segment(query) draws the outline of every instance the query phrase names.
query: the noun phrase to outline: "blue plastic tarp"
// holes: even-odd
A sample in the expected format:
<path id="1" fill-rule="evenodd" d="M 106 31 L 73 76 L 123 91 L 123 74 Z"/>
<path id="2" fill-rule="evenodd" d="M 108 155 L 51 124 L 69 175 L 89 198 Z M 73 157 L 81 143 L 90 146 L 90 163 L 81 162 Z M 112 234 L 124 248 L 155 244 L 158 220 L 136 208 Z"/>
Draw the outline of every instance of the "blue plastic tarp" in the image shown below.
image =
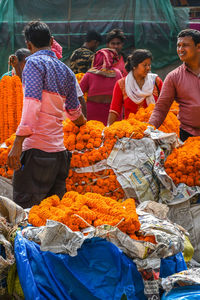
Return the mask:
<path id="1" fill-rule="evenodd" d="M 123 294 L 127 295 L 127 299 L 136 300 L 141 300 L 146 299 L 143 292 L 144 288 L 142 278 L 136 267 L 135 263 L 130 259 L 118 248 L 113 244 L 103 239 L 95 238 L 86 240 L 82 246 L 78 251 L 78 255 L 74 257 L 64 254 L 56 254 L 47 251 L 45 252 L 41 251 L 39 245 L 22 237 L 21 233 L 18 233 L 15 239 L 15 254 L 19 278 L 26 300 L 52 300 L 57 299 L 62 300 L 67 299 L 78 300 L 83 299 L 92 300 L 99 299 L 120 300 Z"/>
<path id="2" fill-rule="evenodd" d="M 175 288 L 172 290 L 165 296 L 165 294 L 163 295 L 161 299 L 164 300 L 195 300 L 200 299 L 200 285 L 192 285 L 194 286 L 189 286 L 179 287 Z"/>
<path id="3" fill-rule="evenodd" d="M 160 273 L 160 277 L 162 278 L 166 278 L 168 276 L 172 275 L 172 274 L 180 272 L 184 270 L 187 270 L 187 266 L 184 260 L 183 254 L 181 252 L 173 256 L 168 257 L 164 259 L 161 259 Z"/>
<path id="4" fill-rule="evenodd" d="M 125 294 L 128 300 L 145 300 L 143 280 L 134 262 L 129 258 L 117 247 L 104 239 L 96 238 L 86 240 L 78 251 L 78 255 L 74 257 L 64 254 L 57 254 L 47 251 L 41 251 L 39 245 L 24 238 L 20 232 L 18 232 L 15 241 L 15 254 L 17 265 L 18 274 L 26 300 L 52 300 L 56 299 L 63 300 L 65 299 L 74 300 L 88 299 L 86 300 L 99 299 L 120 300 L 122 295 Z M 182 253 L 177 254 L 161 260 L 160 273 L 160 277 L 165 277 L 180 271 L 187 269 Z"/>

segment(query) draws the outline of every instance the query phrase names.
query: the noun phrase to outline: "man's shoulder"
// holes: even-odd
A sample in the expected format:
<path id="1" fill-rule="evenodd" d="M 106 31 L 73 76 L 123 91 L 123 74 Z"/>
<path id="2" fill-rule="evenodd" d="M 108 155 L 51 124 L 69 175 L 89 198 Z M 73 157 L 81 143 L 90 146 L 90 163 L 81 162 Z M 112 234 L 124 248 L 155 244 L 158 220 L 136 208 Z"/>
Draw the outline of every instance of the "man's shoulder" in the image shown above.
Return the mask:
<path id="1" fill-rule="evenodd" d="M 185 68 L 183 64 L 181 65 L 170 72 L 169 71 L 168 75 L 165 77 L 168 78 L 176 80 L 181 74 L 185 72 Z"/>
<path id="2" fill-rule="evenodd" d="M 88 57 L 94 54 L 94 52 L 93 52 L 89 49 L 82 47 L 83 48 L 79 48 L 75 50 L 74 51 L 71 56 L 71 58 L 77 58 L 75 59 Z"/>

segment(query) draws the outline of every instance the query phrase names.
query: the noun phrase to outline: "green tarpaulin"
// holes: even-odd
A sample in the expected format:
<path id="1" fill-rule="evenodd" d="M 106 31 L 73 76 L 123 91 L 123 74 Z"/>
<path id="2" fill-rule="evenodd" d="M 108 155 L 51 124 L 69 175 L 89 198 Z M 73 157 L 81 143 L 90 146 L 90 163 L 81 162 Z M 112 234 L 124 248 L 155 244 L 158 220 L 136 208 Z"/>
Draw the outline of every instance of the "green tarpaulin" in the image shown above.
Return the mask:
<path id="1" fill-rule="evenodd" d="M 176 50 L 176 37 L 179 31 L 187 27 L 189 23 L 189 13 L 188 8 L 184 8 L 174 9 L 171 5 L 170 0 L 113 0 L 108 1 L 88 0 L 0 0 L 0 75 L 7 71 L 8 65 L 8 56 L 18 49 L 25 46 L 24 38 L 22 32 L 25 24 L 32 20 L 41 20 L 48 23 L 53 35 L 63 48 L 63 62 L 67 59 L 75 48 L 80 47 L 84 40 L 84 36 L 88 30 L 95 29 L 103 35 L 104 42 L 101 47 L 105 46 L 105 34 L 114 28 L 121 28 L 124 32 L 126 36 L 125 49 L 128 53 L 134 48 L 146 48 L 152 51 L 154 58 L 153 65 L 153 69 L 160 68 L 169 64 L 177 59 Z"/>

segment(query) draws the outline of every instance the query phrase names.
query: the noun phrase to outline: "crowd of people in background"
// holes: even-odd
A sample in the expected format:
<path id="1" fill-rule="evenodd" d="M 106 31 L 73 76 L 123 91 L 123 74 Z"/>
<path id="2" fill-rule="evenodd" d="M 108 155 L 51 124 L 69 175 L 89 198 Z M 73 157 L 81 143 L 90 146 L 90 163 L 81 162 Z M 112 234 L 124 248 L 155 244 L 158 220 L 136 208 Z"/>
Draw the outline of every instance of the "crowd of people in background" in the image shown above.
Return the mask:
<path id="1" fill-rule="evenodd" d="M 198 92 L 197 88 L 199 80 L 200 32 L 196 30 L 190 29 L 183 30 L 178 36 L 177 52 L 180 59 L 183 63 L 180 67 L 169 73 L 165 80 L 164 85 L 158 75 L 151 72 L 151 63 L 153 58 L 151 52 L 146 49 L 136 49 L 127 57 L 123 52 L 123 47 L 126 40 L 124 32 L 120 28 L 115 28 L 106 34 L 105 41 L 106 48 L 102 48 L 103 39 L 101 34 L 93 30 L 87 32 L 83 45 L 74 51 L 69 59 L 69 68 L 76 74 L 81 73 L 85 74 L 80 83 L 80 87 L 76 79 L 76 92 L 81 105 L 84 116 L 89 120 L 97 120 L 102 122 L 106 125 L 110 125 L 114 122 L 128 117 L 130 113 L 136 113 L 140 107 L 146 107 L 151 103 L 156 103 L 155 109 L 150 120 L 150 122 L 158 128 L 162 124 L 171 105 L 174 100 L 178 101 L 180 105 L 180 110 L 179 117 L 181 122 L 180 133 L 181 139 L 184 140 L 191 136 L 199 135 L 200 131 L 200 127 L 198 115 L 200 109 L 197 97 Z M 6 75 L 12 76 L 17 75 L 22 79 L 22 74 L 27 58 L 32 54 L 27 48 L 20 48 L 14 54 L 9 56 L 9 64 L 13 67 L 11 71 L 3 74 L 1 78 Z M 62 47 L 53 39 L 51 49 L 55 54 L 58 59 L 62 59 Z M 86 91 L 88 94 L 86 105 L 83 95 Z M 192 93 L 189 92 L 192 86 Z M 188 89 L 184 88 L 188 84 Z M 97 51 L 98 47 L 102 49 Z"/>
<path id="2" fill-rule="evenodd" d="M 157 128 L 162 124 L 174 100 L 179 103 L 180 134 L 181 141 L 185 141 L 189 136 L 200 136 L 200 102 L 199 98 L 200 80 L 200 34 L 199 30 L 186 29 L 181 31 L 177 38 L 177 53 L 183 64 L 168 74 L 163 83 L 157 74 L 151 72 L 152 54 L 148 49 L 136 49 L 126 57 L 122 52 L 125 41 L 125 35 L 121 29 L 114 29 L 106 34 L 106 47 L 101 48 L 102 36 L 94 30 L 87 32 L 84 44 L 73 52 L 70 58 L 70 68 L 61 62 L 62 54 L 62 48 L 53 38 L 47 25 L 37 20 L 28 24 L 25 29 L 25 38 L 28 49 L 18 49 L 14 55 L 9 56 L 9 63 L 14 69 L 6 75 L 18 75 L 22 80 L 24 88 L 24 102 L 21 122 L 16 133 L 16 140 L 8 158 L 8 165 L 15 170 L 13 183 L 14 189 L 14 201 L 24 207 L 39 203 L 41 199 L 51 194 L 58 189 L 64 194 L 64 185 L 70 158 L 63 145 L 62 126 L 63 117 L 69 117 L 76 125 L 81 126 L 88 120 L 95 120 L 100 121 L 109 126 L 118 120 L 127 119 L 130 113 L 136 113 L 140 107 L 147 107 L 151 102 L 156 105 L 149 122 Z M 53 163 L 60 166 L 57 170 L 57 176 L 52 175 L 46 179 L 42 191 L 34 177 L 36 173 L 40 174 L 38 159 L 51 169 Z M 84 73 L 79 85 L 75 77 L 76 73 Z M 23 171 L 18 169 L 27 160 L 26 167 Z M 83 95 L 86 91 L 88 95 L 86 104 Z M 65 106 L 65 116 L 63 112 L 63 102 Z M 33 196 L 30 191 L 38 191 Z"/>
<path id="3" fill-rule="evenodd" d="M 106 38 L 106 48 L 103 48 L 94 53 L 95 50 L 101 41 L 101 37 L 96 31 L 89 31 L 86 36 L 86 40 L 82 46 L 73 52 L 70 58 L 70 67 L 75 74 L 80 73 L 86 73 L 79 84 L 83 93 L 88 92 L 87 103 L 87 120 L 97 120 L 102 122 L 106 125 L 110 125 L 114 122 L 123 118 L 127 118 L 130 112 L 135 113 L 141 107 L 146 107 L 150 103 L 155 103 L 162 87 L 162 80 L 155 74 L 150 73 L 151 69 L 151 65 L 152 55 L 150 51 L 143 49 L 136 50 L 127 58 L 123 51 L 123 47 L 126 37 L 122 30 L 116 28 L 107 33 Z"/>
<path id="4" fill-rule="evenodd" d="M 94 119 L 101 121 L 109 126 L 114 122 L 123 118 L 127 119 L 130 113 L 136 113 L 140 107 L 146 107 L 151 103 L 155 103 L 155 108 L 149 122 L 157 128 L 161 126 L 173 102 L 176 101 L 179 103 L 180 137 L 183 142 L 190 136 L 200 136 L 200 130 L 199 116 L 200 110 L 199 91 L 200 81 L 200 34 L 199 30 L 189 29 L 182 30 L 178 35 L 177 40 L 177 53 L 183 64 L 168 74 L 163 84 L 162 80 L 158 75 L 151 72 L 152 53 L 146 49 L 135 49 L 127 58 L 122 52 L 125 39 L 124 33 L 119 29 L 114 29 L 106 34 L 106 47 L 96 52 L 93 56 L 92 62 L 90 66 L 85 67 L 85 74 L 80 83 L 81 89 L 88 92 L 88 100 L 87 104 L 88 116 L 88 120 Z M 92 43 L 95 45 L 101 41 L 98 39 Z M 79 50 L 79 62 L 81 54 Z M 74 60 L 74 53 L 71 58 Z"/>

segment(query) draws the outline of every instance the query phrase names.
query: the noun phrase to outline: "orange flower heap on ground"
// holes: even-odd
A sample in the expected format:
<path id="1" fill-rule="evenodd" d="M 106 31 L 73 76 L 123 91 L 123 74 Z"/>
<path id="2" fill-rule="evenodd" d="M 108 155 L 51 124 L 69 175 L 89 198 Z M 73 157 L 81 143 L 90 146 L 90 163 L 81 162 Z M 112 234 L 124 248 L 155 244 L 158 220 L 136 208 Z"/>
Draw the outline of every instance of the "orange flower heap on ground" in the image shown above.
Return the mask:
<path id="1" fill-rule="evenodd" d="M 190 136 L 184 144 L 184 145 L 178 148 L 173 150 L 171 154 L 168 157 L 165 163 L 165 169 L 168 175 L 171 177 L 175 184 L 184 183 L 188 185 L 188 186 L 192 186 L 196 185 L 200 186 L 200 137 L 191 137 Z"/>
<path id="2" fill-rule="evenodd" d="M 84 125 L 79 128 L 72 122 L 68 119 L 64 122 L 64 143 L 67 149 L 71 151 L 77 150 L 79 151 L 86 150 L 90 150 L 94 148 L 99 148 L 102 142 L 102 132 L 104 128 L 104 124 L 98 121 L 89 121 Z"/>
<path id="3" fill-rule="evenodd" d="M 175 132 L 179 137 L 179 131 L 180 123 L 176 116 L 175 112 L 177 112 L 177 104 L 172 104 L 172 106 L 164 122 L 163 123 L 158 129 L 164 132 L 169 133 Z M 134 118 L 141 121 L 142 122 L 148 122 L 155 106 L 154 104 L 150 104 L 147 108 L 140 108 L 138 112 L 135 115 L 133 114 L 130 115 L 130 118 Z"/>
<path id="4" fill-rule="evenodd" d="M 69 119 L 64 122 L 64 143 L 67 149 L 73 152 L 71 163 L 71 168 L 77 168 L 90 166 L 102 160 L 107 158 L 112 150 L 114 145 L 118 139 L 125 137 L 140 139 L 144 136 L 144 132 L 147 128 L 147 124 L 134 119 L 128 120 L 122 120 L 122 121 L 113 123 L 110 127 L 105 127 L 102 122 L 96 121 L 89 121 L 84 125 L 79 128 L 73 124 Z"/>
<path id="5" fill-rule="evenodd" d="M 117 180 L 116 176 L 113 171 L 114 170 L 108 169 L 110 170 L 106 170 L 98 172 L 78 173 L 74 171 L 70 170 L 69 173 L 68 177 L 66 180 L 66 187 L 67 191 L 76 191 L 80 193 L 80 194 L 84 194 L 87 192 L 91 192 L 98 193 L 104 196 L 108 196 L 116 200 L 119 200 L 124 198 L 124 192 L 121 186 Z"/>
<path id="6" fill-rule="evenodd" d="M 6 139 L 12 134 L 15 132 L 20 121 L 21 117 L 23 98 L 23 94 L 21 81 L 19 77 L 17 76 L 9 77 L 11 76 L 4 76 L 0 81 L 0 110 L 1 114 L 0 125 L 0 142 L 2 143 Z"/>
<path id="7" fill-rule="evenodd" d="M 61 201 L 56 195 L 43 200 L 40 205 L 31 207 L 28 220 L 34 226 L 41 226 L 45 225 L 47 219 L 55 220 L 65 224 L 73 231 L 79 231 L 90 226 L 98 227 L 96 226 L 107 225 L 116 226 L 122 231 L 134 239 L 143 239 L 140 234 L 138 238 L 136 235 L 140 228 L 140 223 L 136 211 L 134 199 L 127 199 L 122 204 L 108 197 L 104 197 L 96 193 L 86 193 L 84 196 L 72 191 L 65 194 Z M 149 237 L 143 237 L 145 241 L 155 242 L 155 238 L 151 236 Z"/>
<path id="8" fill-rule="evenodd" d="M 72 123 L 69 119 L 64 122 L 64 144 L 67 149 L 73 152 L 71 163 L 71 167 L 74 168 L 86 167 L 94 164 L 104 159 L 108 156 L 105 152 L 105 147 L 101 147 L 103 142 L 103 138 L 102 134 L 104 127 L 103 123 L 96 121 L 89 121 L 84 125 L 79 128 Z"/>
<path id="9" fill-rule="evenodd" d="M 114 122 L 111 126 L 107 127 L 105 127 L 104 132 L 105 139 L 104 144 L 106 151 L 109 155 L 111 151 L 112 151 L 113 147 L 117 140 L 122 138 L 125 137 L 136 139 L 140 139 L 144 137 L 144 132 L 147 128 L 147 124 L 144 123 L 139 121 L 134 118 L 129 118 L 128 120 L 124 120 L 116 122 Z"/>

